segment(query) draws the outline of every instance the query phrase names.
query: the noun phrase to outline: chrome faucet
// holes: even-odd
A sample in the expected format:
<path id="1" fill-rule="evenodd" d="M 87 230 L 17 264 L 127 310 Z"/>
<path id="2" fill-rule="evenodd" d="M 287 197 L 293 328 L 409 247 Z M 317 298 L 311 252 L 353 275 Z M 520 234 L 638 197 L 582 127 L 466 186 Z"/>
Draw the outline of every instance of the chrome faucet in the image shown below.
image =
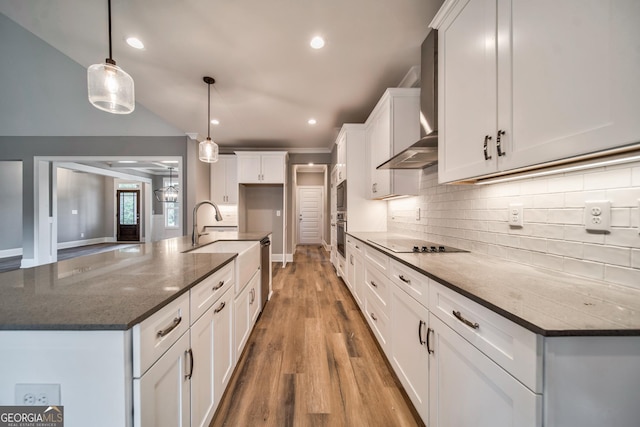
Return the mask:
<path id="1" fill-rule="evenodd" d="M 193 210 L 193 219 L 192 242 L 192 246 L 195 246 L 199 243 L 199 236 L 209 234 L 207 233 L 199 233 L 197 227 L 197 214 L 198 208 L 204 204 L 211 205 L 215 210 L 215 217 L 216 221 L 222 221 L 223 218 L 217 205 L 209 200 L 205 200 L 200 202 L 196 204 Z"/>

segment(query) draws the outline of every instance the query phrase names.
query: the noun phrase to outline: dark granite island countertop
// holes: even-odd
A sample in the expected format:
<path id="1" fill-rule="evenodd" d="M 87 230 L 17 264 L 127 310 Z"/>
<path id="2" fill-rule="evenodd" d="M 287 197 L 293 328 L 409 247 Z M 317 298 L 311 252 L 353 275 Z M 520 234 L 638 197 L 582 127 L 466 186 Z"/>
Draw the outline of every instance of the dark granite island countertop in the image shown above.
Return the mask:
<path id="1" fill-rule="evenodd" d="M 234 259 L 238 255 L 234 253 L 184 253 L 192 248 L 190 235 L 151 243 L 138 244 L 108 252 L 85 256 L 32 268 L 0 273 L 0 330 L 126 330 L 143 320 Z M 220 240 L 261 240 L 271 232 L 243 233 L 228 231 L 224 232 L 213 232 L 201 237 L 199 247 Z"/>
<path id="2" fill-rule="evenodd" d="M 603 336 L 626 335 L 640 336 L 640 290 L 606 283 L 525 265 L 489 256 L 470 253 L 418 253 L 393 253 L 367 240 L 390 236 L 392 233 L 349 232 L 348 234 L 400 262 L 526 328 L 542 336 Z"/>

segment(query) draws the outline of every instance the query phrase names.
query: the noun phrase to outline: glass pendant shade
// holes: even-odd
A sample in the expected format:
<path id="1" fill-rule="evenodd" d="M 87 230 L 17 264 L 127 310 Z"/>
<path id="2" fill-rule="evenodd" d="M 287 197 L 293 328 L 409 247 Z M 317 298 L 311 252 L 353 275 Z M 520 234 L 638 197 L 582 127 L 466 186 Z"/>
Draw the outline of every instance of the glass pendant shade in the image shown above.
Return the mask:
<path id="1" fill-rule="evenodd" d="M 115 114 L 128 114 L 134 111 L 135 105 L 134 86 L 134 82 L 131 76 L 115 64 L 115 61 L 110 61 L 108 58 L 106 63 L 91 65 L 88 69 L 87 79 L 88 83 L 88 98 L 91 104 L 97 108 L 104 111 Z"/>
<path id="2" fill-rule="evenodd" d="M 214 163 L 218 161 L 218 157 L 219 149 L 217 144 L 208 136 L 207 139 L 199 143 L 199 160 L 205 162 L 210 163 Z"/>

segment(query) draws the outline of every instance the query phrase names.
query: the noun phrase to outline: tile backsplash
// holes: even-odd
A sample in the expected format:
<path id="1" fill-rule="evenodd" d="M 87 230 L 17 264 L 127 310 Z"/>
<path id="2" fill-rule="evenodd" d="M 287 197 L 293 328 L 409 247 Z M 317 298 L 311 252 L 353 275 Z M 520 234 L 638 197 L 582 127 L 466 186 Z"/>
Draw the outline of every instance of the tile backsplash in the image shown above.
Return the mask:
<path id="1" fill-rule="evenodd" d="M 420 196 L 388 202 L 388 231 L 414 235 L 448 245 L 521 263 L 640 289 L 640 212 L 638 207 L 640 199 L 640 162 L 509 182 L 484 185 L 439 185 L 437 181 L 437 166 L 421 170 Z M 585 201 L 608 199 L 611 203 L 611 230 L 607 233 L 586 231 L 584 224 Z M 507 224 L 509 203 L 522 203 L 524 225 L 521 229 Z M 416 218 L 420 208 L 420 220 Z"/>

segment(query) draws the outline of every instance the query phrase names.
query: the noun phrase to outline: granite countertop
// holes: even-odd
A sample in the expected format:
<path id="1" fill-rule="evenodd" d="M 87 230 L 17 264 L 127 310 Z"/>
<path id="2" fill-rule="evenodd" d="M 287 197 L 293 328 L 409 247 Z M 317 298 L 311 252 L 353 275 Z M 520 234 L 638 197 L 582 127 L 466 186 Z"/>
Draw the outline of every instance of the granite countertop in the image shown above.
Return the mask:
<path id="1" fill-rule="evenodd" d="M 0 273 L 0 330 L 126 330 L 148 317 L 202 280 L 234 259 L 238 255 L 234 253 L 183 253 L 193 248 L 190 235 L 151 243 L 138 244 L 107 252 L 79 257 L 37 267 Z M 201 237 L 198 247 L 220 240 L 261 240 L 271 232 L 241 233 L 234 231 L 213 232 Z"/>
<path id="2" fill-rule="evenodd" d="M 408 253 L 393 253 L 366 240 L 389 235 L 385 233 L 349 232 L 349 234 L 406 265 L 524 327 L 542 336 L 581 336 L 640 335 L 640 290 L 606 283 L 525 265 L 489 256 L 470 253 L 420 254 Z"/>

